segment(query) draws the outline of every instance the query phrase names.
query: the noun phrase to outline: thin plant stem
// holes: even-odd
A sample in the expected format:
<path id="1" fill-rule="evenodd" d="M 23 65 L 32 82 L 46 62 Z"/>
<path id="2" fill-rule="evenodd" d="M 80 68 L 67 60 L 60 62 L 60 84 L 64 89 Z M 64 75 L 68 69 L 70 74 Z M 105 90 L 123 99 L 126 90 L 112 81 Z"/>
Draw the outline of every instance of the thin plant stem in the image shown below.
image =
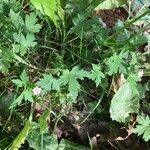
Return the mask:
<path id="1" fill-rule="evenodd" d="M 93 109 L 87 116 L 81 123 L 82 124 L 90 117 L 100 104 L 104 96 L 104 91 L 103 89 L 101 96 L 99 100 Z"/>

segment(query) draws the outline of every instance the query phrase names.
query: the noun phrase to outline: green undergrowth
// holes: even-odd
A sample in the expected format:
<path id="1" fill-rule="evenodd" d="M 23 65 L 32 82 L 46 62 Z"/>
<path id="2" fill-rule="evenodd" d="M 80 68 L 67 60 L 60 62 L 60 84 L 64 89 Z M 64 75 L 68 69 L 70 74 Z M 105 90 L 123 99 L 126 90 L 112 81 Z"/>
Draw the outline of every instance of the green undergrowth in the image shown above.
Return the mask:
<path id="1" fill-rule="evenodd" d="M 2 136 L 0 138 L 0 148 L 12 150 L 22 148 L 28 149 L 32 148 L 36 150 L 75 149 L 75 148 L 88 149 L 88 148 L 70 141 L 64 139 L 58 144 L 56 135 L 53 131 L 49 131 L 48 121 L 53 120 L 54 129 L 59 121 L 61 121 L 61 117 L 75 111 L 86 112 L 86 117 L 82 120 L 82 124 L 93 115 L 98 119 L 102 121 L 109 122 L 114 121 L 126 127 L 130 124 L 135 124 L 131 132 L 140 139 L 142 138 L 146 141 L 150 141 L 149 92 L 149 78 L 150 74 L 149 55 L 150 54 L 149 43 L 150 37 L 148 29 L 150 21 L 149 10 L 144 4 L 136 15 L 132 15 L 131 10 L 128 9 L 128 19 L 125 21 L 118 20 L 113 28 L 108 28 L 101 18 L 95 15 L 94 9 L 104 9 L 105 4 L 103 1 L 91 0 L 85 2 L 85 0 L 53 1 L 47 0 L 43 1 L 37 0 L 26 1 L 9 0 L 0 0 L 0 34 L 1 38 L 0 45 L 0 130 Z M 118 7 L 127 2 L 114 0 L 109 7 Z M 82 110 L 75 108 L 74 105 L 83 106 Z M 107 0 L 104 2 L 109 3 Z"/>

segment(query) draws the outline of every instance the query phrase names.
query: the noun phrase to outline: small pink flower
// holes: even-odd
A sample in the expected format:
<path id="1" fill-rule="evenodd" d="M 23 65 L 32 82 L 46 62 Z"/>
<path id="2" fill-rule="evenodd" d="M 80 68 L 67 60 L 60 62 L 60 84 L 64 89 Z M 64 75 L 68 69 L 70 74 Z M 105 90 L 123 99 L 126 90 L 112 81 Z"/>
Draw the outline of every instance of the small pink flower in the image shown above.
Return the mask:
<path id="1" fill-rule="evenodd" d="M 41 93 L 42 89 L 36 86 L 32 91 L 34 96 L 35 94 L 37 96 Z"/>

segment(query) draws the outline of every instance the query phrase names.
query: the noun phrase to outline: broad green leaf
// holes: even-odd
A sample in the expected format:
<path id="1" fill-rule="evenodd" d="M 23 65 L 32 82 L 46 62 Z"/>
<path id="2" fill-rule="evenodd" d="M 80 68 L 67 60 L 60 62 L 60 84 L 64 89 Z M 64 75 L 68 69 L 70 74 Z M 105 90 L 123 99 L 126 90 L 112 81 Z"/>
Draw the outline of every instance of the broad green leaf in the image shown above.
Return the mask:
<path id="1" fill-rule="evenodd" d="M 61 7 L 60 0 L 30 0 L 31 2 L 37 10 L 39 10 L 44 14 L 50 17 L 52 21 L 53 21 L 55 26 L 58 27 L 58 20 L 60 20 L 61 19 L 64 25 L 64 13 Z"/>
<path id="2" fill-rule="evenodd" d="M 51 137 L 49 133 L 48 134 L 48 130 L 46 133 L 40 134 L 40 130 L 39 125 L 38 123 L 34 123 L 32 126 L 32 127 L 29 134 L 28 135 L 27 140 L 31 148 L 35 149 L 36 150 L 41 150 L 41 145 L 43 149 L 44 150 L 53 150 L 53 147 L 51 145 Z M 54 143 L 57 144 L 57 143 L 59 142 Z M 56 140 L 57 142 L 57 139 Z"/>
<path id="3" fill-rule="evenodd" d="M 40 128 L 40 133 L 43 134 L 46 130 L 47 132 L 47 126 L 48 128 L 47 122 L 48 116 L 49 118 L 50 112 L 47 110 L 45 110 L 38 120 Z"/>
<path id="4" fill-rule="evenodd" d="M 100 82 L 101 84 L 101 79 L 106 77 L 104 75 L 101 71 L 101 66 L 99 65 L 92 64 L 92 66 L 93 68 L 88 77 L 92 80 L 95 81 L 96 85 L 96 87 L 99 86 Z"/>
<path id="5" fill-rule="evenodd" d="M 110 113 L 112 120 L 115 120 L 119 122 L 126 122 L 127 118 L 128 120 L 129 114 L 130 113 L 138 113 L 139 105 L 139 97 L 138 93 L 136 93 L 133 91 L 132 90 L 130 83 L 126 82 L 126 83 L 122 85 L 114 96 L 112 100 L 111 99 Z"/>
<path id="6" fill-rule="evenodd" d="M 18 150 L 21 146 L 22 142 L 23 144 L 25 140 L 28 135 L 29 131 L 31 127 L 31 122 L 29 121 L 27 121 L 25 126 L 19 134 L 15 139 L 12 144 L 12 146 L 7 150 Z"/>
<path id="7" fill-rule="evenodd" d="M 57 140 L 57 136 L 54 134 L 51 135 L 50 145 L 51 149 L 56 150 L 60 149 L 59 148 L 59 145 Z"/>
<path id="8" fill-rule="evenodd" d="M 62 139 L 59 145 L 59 150 L 89 150 L 91 149 L 82 145 L 77 144 L 71 141 L 64 139 Z"/>
<path id="9" fill-rule="evenodd" d="M 133 87 L 134 90 L 134 87 L 138 86 L 137 85 L 138 80 L 139 82 L 138 75 L 131 73 L 128 75 L 127 81 L 130 83 L 131 87 Z"/>
<path id="10" fill-rule="evenodd" d="M 51 138 L 50 143 L 49 147 L 50 146 L 52 150 L 80 150 L 78 149 L 83 150 L 89 150 L 89 148 L 87 147 L 85 147 L 81 145 L 75 143 L 68 140 L 62 139 L 60 143 L 58 144 L 57 138 L 56 135 L 52 135 Z"/>
<path id="11" fill-rule="evenodd" d="M 121 6 L 127 2 L 127 0 L 106 0 L 103 2 L 95 8 L 95 10 L 106 9 L 113 9 Z"/>

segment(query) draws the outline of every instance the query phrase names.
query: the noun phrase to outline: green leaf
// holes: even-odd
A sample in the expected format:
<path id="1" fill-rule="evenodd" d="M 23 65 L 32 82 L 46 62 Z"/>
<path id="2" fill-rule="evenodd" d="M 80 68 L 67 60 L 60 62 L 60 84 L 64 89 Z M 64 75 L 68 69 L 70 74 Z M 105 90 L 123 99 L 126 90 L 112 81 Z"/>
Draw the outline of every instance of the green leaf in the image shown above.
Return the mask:
<path id="1" fill-rule="evenodd" d="M 27 53 L 27 48 L 20 44 L 14 44 L 13 47 L 13 52 L 16 53 L 21 53 L 22 56 Z"/>
<path id="2" fill-rule="evenodd" d="M 69 91 L 72 96 L 76 98 L 78 96 L 78 92 L 80 89 L 80 85 L 78 81 L 77 82 L 77 78 L 76 80 L 73 76 L 72 78 L 70 78 L 68 85 L 69 85 L 68 88 Z"/>
<path id="3" fill-rule="evenodd" d="M 43 134 L 46 130 L 47 132 L 47 126 L 48 128 L 47 124 L 47 120 L 50 114 L 51 113 L 47 110 L 45 110 L 38 120 L 40 128 L 40 133 Z"/>
<path id="4" fill-rule="evenodd" d="M 133 132 L 138 134 L 139 135 L 143 135 L 143 139 L 146 141 L 149 141 L 150 139 L 150 119 L 148 115 L 146 116 L 143 114 L 142 114 L 138 116 L 137 119 L 137 123 L 138 123 L 134 129 L 133 128 Z"/>
<path id="5" fill-rule="evenodd" d="M 140 98 L 140 99 L 144 99 L 147 91 L 149 91 L 149 89 L 148 82 L 143 85 L 140 83 L 138 85 L 138 90 Z"/>
<path id="6" fill-rule="evenodd" d="M 139 35 L 137 36 L 133 36 L 135 37 L 130 40 L 130 41 L 133 45 L 138 46 L 145 44 L 148 42 L 148 38 L 144 35 Z"/>
<path id="7" fill-rule="evenodd" d="M 25 101 L 28 101 L 33 102 L 33 98 L 32 93 L 30 90 L 26 90 L 23 92 Z"/>
<path id="8" fill-rule="evenodd" d="M 45 14 L 50 17 L 52 21 L 53 21 L 55 26 L 58 27 L 58 20 L 60 20 L 61 19 L 64 25 L 64 13 L 62 9 L 60 4 L 60 0 L 30 0 L 31 2 L 37 10 L 39 10 L 44 14 Z"/>
<path id="9" fill-rule="evenodd" d="M 53 82 L 53 77 L 50 73 L 49 75 L 47 74 L 43 74 L 43 78 L 41 78 L 37 83 L 36 81 L 36 85 L 41 87 L 42 89 L 47 91 L 51 91 Z"/>
<path id="10" fill-rule="evenodd" d="M 28 31 L 32 33 L 36 33 L 40 31 L 41 27 L 41 25 L 39 24 L 37 24 L 37 19 L 35 13 L 30 13 L 29 15 L 27 14 L 25 18 L 25 24 Z"/>
<path id="11" fill-rule="evenodd" d="M 0 50 L 2 50 L 0 53 L 0 57 L 2 53 L 2 57 L 6 59 L 4 60 L 10 61 L 8 62 L 12 62 L 14 59 L 14 55 L 12 51 L 10 49 L 1 47 Z"/>
<path id="12" fill-rule="evenodd" d="M 18 87 L 22 87 L 25 86 L 25 88 L 29 80 L 26 70 L 23 70 L 23 71 L 20 76 L 20 79 L 14 79 L 10 80 Z"/>
<path id="13" fill-rule="evenodd" d="M 60 77 L 59 82 L 61 86 L 66 85 L 69 83 L 69 74 L 70 74 L 69 70 L 64 70 L 62 75 Z"/>
<path id="14" fill-rule="evenodd" d="M 10 64 L 7 62 L 0 60 L 0 71 L 4 74 L 8 74 L 9 72 Z"/>
<path id="15" fill-rule="evenodd" d="M 12 103 L 10 108 L 17 107 L 15 106 L 20 105 L 23 100 L 31 102 L 33 102 L 32 92 L 29 90 L 24 90 L 19 96 L 18 98 L 13 101 L 13 103 Z"/>
<path id="16" fill-rule="evenodd" d="M 76 67 L 73 67 L 71 71 L 69 73 L 69 70 L 65 70 L 63 74 L 62 76 L 61 74 L 59 81 L 60 85 L 68 85 L 68 89 L 70 93 L 74 98 L 75 100 L 76 96 L 77 98 L 78 92 L 80 89 L 80 85 L 78 81 L 78 79 L 83 80 L 84 78 L 85 76 L 86 78 L 86 72 L 84 70 L 80 70 L 78 66 L 74 66 Z"/>
<path id="17" fill-rule="evenodd" d="M 12 79 L 14 80 L 10 80 L 18 87 L 23 87 L 23 83 L 24 84 L 20 79 Z"/>
<path id="18" fill-rule="evenodd" d="M 43 74 L 43 78 L 42 78 L 37 82 L 36 83 L 37 86 L 40 86 L 43 90 L 47 91 L 56 90 L 56 91 L 60 91 L 60 84 L 58 80 L 54 78 L 51 74 Z"/>
<path id="19" fill-rule="evenodd" d="M 10 68 L 10 61 L 11 63 L 14 59 L 14 55 L 12 51 L 6 48 L 2 47 L 0 47 L 0 71 L 4 74 L 8 74 L 8 70 L 9 71 L 8 69 Z"/>
<path id="20" fill-rule="evenodd" d="M 138 93 L 136 93 L 133 91 L 132 90 L 130 83 L 126 82 L 126 83 L 122 85 L 114 96 L 112 100 L 111 99 L 110 113 L 112 120 L 115 120 L 119 122 L 123 122 L 125 123 L 129 116 L 129 113 L 138 113 L 139 105 L 139 97 Z"/>
<path id="21" fill-rule="evenodd" d="M 17 30 L 19 26 L 23 26 L 24 25 L 24 21 L 23 20 L 19 14 L 20 13 L 15 13 L 11 8 L 9 15 L 12 22 L 15 26 L 17 28 Z"/>
<path id="22" fill-rule="evenodd" d="M 27 33 L 27 34 L 25 37 L 22 33 L 20 34 L 15 33 L 14 35 L 13 33 L 13 37 L 16 42 L 20 44 L 15 44 L 13 49 L 14 49 L 15 52 L 20 52 L 22 56 L 23 55 L 26 54 L 28 48 L 34 47 L 37 43 L 36 44 L 34 34 L 30 33 Z"/>
<path id="23" fill-rule="evenodd" d="M 36 44 L 34 34 L 28 33 L 26 36 L 26 40 L 22 41 L 22 45 L 24 45 L 24 47 L 34 47 L 37 43 Z"/>
<path id="24" fill-rule="evenodd" d="M 12 146 L 7 150 L 16 150 L 20 148 L 22 143 L 24 143 L 25 140 L 28 135 L 29 131 L 31 127 L 31 122 L 29 121 L 27 121 L 26 124 L 22 130 L 19 134 L 15 139 L 12 144 Z"/>
<path id="25" fill-rule="evenodd" d="M 24 93 L 21 93 L 21 95 L 19 95 L 19 97 L 12 102 L 14 103 L 12 103 L 10 108 L 16 107 L 17 105 L 21 104 L 22 101 L 24 96 Z"/>
<path id="26" fill-rule="evenodd" d="M 76 66 L 74 67 L 73 67 L 69 74 L 70 74 L 71 77 L 73 77 L 77 79 L 83 80 L 86 75 L 86 72 L 83 70 L 78 68 L 80 67 Z"/>
<path id="27" fill-rule="evenodd" d="M 49 133 L 48 134 L 48 130 L 46 133 L 40 134 L 40 130 L 39 125 L 38 123 L 34 123 L 31 130 L 30 129 L 30 133 L 28 135 L 27 140 L 31 148 L 35 149 L 36 150 L 41 150 L 41 145 L 43 149 L 44 150 L 53 150 L 51 144 L 51 137 Z M 59 142 L 54 143 L 57 144 L 57 143 Z M 56 140 L 57 142 L 57 139 Z"/>
<path id="28" fill-rule="evenodd" d="M 96 85 L 96 87 L 100 85 L 99 84 L 101 83 L 101 78 L 105 78 L 104 74 L 101 72 L 101 66 L 99 65 L 92 64 L 93 69 L 90 73 L 88 77 L 90 77 L 88 78 L 94 81 L 95 81 Z"/>
<path id="29" fill-rule="evenodd" d="M 58 91 L 60 91 L 60 85 L 59 80 L 58 80 L 54 78 L 53 77 L 52 89 Z"/>
<path id="30" fill-rule="evenodd" d="M 124 64 L 125 64 L 120 55 L 122 54 L 118 55 L 116 54 L 118 53 L 114 53 L 114 55 L 109 58 L 106 63 L 108 65 L 109 69 L 109 70 L 108 74 L 111 75 L 119 73 L 117 72 L 122 73 L 126 73 L 126 69 Z"/>
<path id="31" fill-rule="evenodd" d="M 20 76 L 20 78 L 25 85 L 28 83 L 29 79 L 28 75 L 27 74 L 26 70 L 23 70 L 23 71 Z"/>
<path id="32" fill-rule="evenodd" d="M 95 9 L 95 10 L 106 9 L 113 9 L 121 6 L 127 2 L 127 0 L 105 0 L 105 1 L 98 5 Z"/>
<path id="33" fill-rule="evenodd" d="M 80 150 L 78 149 L 83 150 L 89 150 L 91 149 L 82 145 L 77 144 L 71 141 L 64 139 L 62 139 L 59 145 L 59 150 Z"/>

